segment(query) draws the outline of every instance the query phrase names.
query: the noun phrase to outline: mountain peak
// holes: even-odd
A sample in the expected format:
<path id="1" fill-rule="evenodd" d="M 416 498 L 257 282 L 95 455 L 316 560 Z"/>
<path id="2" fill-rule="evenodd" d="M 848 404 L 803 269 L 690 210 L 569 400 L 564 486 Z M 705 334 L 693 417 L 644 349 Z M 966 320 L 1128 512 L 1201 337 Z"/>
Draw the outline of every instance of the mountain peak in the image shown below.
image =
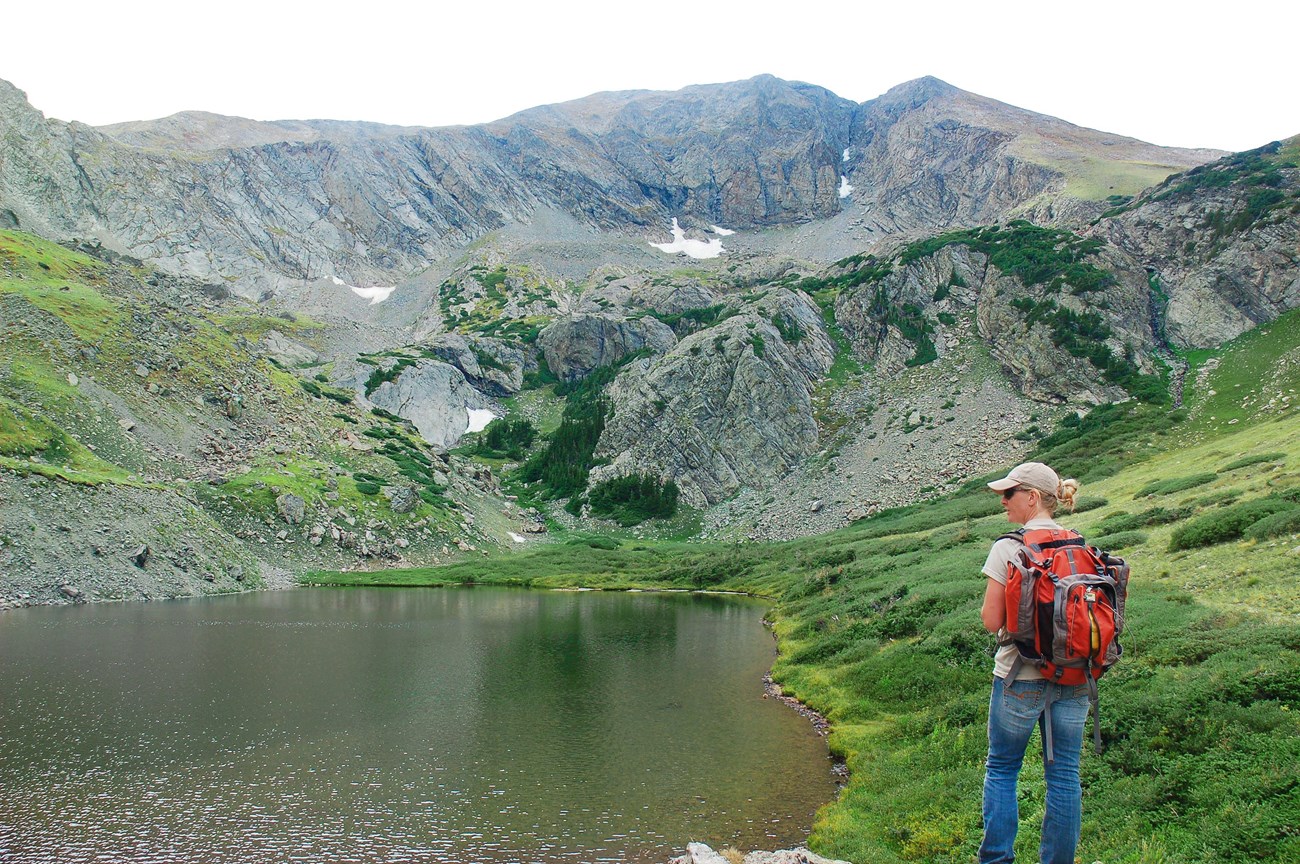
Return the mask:
<path id="1" fill-rule="evenodd" d="M 892 87 L 873 102 L 886 107 L 897 107 L 902 109 L 919 107 L 931 100 L 966 92 L 933 76 L 923 76 Z"/>

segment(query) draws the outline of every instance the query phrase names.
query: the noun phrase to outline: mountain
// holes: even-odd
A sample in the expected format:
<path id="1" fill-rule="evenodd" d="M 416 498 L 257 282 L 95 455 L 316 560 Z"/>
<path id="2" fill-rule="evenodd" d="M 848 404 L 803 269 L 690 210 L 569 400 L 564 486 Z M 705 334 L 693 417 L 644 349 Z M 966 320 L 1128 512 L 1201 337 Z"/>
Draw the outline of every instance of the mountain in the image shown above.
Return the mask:
<path id="1" fill-rule="evenodd" d="M 257 122 L 194 112 L 100 129 L 44 119 L 15 88 L 0 84 L 0 320 L 7 350 L 0 364 L 0 558 L 5 602 L 199 593 L 281 580 L 294 571 L 422 564 L 508 547 L 544 531 L 613 530 L 680 505 L 676 517 L 635 526 L 634 533 L 764 540 L 816 534 L 946 490 L 1021 458 L 1037 439 L 1092 407 L 1130 398 L 1173 409 L 1218 346 L 1300 306 L 1294 266 L 1300 235 L 1300 142 L 1293 139 L 1241 154 L 1159 148 L 1034 114 L 924 78 L 857 105 L 811 85 L 761 78 L 676 92 L 605 93 L 472 127 L 416 129 L 326 121 Z M 468 429 L 490 415 L 503 421 L 480 434 Z"/>
<path id="2" fill-rule="evenodd" d="M 692 87 L 673 93 L 637 91 L 599 94 L 477 126 L 422 129 L 324 121 L 257 122 L 189 111 L 160 121 L 119 124 L 99 129 L 44 119 L 15 87 L 0 83 L 0 133 L 6 143 L 0 174 L 0 203 L 21 226 L 60 239 L 90 239 L 178 274 L 229 284 L 248 297 L 334 277 L 352 285 L 394 285 L 495 232 L 510 233 L 557 214 L 591 230 L 629 237 L 663 231 L 673 217 L 695 228 L 716 225 L 739 231 L 806 224 L 848 214 L 859 224 L 850 232 L 855 252 L 898 234 L 999 221 L 1025 208 L 1071 208 L 1072 202 L 1133 193 L 1171 173 L 1223 154 L 1161 147 L 1077 127 L 970 94 L 928 77 L 902 85 L 861 105 L 811 85 L 760 76 L 749 81 Z M 857 192 L 841 198 L 845 182 Z"/>

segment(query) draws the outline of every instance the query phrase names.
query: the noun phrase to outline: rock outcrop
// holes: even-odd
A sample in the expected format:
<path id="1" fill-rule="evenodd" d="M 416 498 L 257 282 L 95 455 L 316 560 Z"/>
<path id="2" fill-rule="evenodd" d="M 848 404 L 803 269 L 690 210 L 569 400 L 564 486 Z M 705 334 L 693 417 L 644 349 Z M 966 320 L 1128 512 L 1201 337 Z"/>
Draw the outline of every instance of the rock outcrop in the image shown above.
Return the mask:
<path id="1" fill-rule="evenodd" d="M 529 359 L 525 352 L 516 346 L 498 339 L 468 336 L 455 333 L 443 333 L 428 339 L 422 346 L 434 355 L 457 368 L 475 388 L 495 396 L 504 396 L 518 392 L 523 387 L 523 377 Z"/>
<path id="2" fill-rule="evenodd" d="M 1021 392 L 1039 401 L 1096 404 L 1126 397 L 1124 387 L 1103 377 L 1095 364 L 1084 356 L 1076 356 L 1060 343 L 1058 315 L 1088 316 L 1109 334 L 1101 341 L 1114 357 L 1131 357 L 1138 371 L 1149 374 L 1156 371 L 1148 356 L 1153 347 L 1145 272 L 1117 250 L 1103 250 L 1090 258 L 1110 275 L 1111 283 L 1084 296 L 1042 285 L 1026 286 L 1019 276 L 1001 272 L 984 254 L 958 242 L 842 292 L 836 302 L 836 319 L 856 348 L 878 373 L 888 374 L 941 357 L 956 344 L 962 324 L 973 316 L 978 334 Z M 875 262 L 863 262 L 862 267 L 881 267 Z"/>
<path id="3" fill-rule="evenodd" d="M 471 386 L 456 367 L 434 361 L 419 361 L 411 368 L 404 370 L 397 379 L 380 385 L 368 398 L 373 404 L 412 422 L 425 440 L 436 447 L 443 448 L 454 446 L 465 433 L 469 425 L 469 409 L 486 409 L 489 403 L 485 397 Z"/>
<path id="4" fill-rule="evenodd" d="M 817 307 L 804 295 L 774 287 L 762 298 L 713 327 L 685 337 L 664 357 L 633 362 L 606 391 L 614 407 L 595 455 L 611 462 L 593 472 L 593 480 L 638 471 L 676 479 L 685 502 L 698 506 L 717 503 L 747 485 L 764 486 L 802 460 L 816 445 L 818 432 L 812 409 L 812 392 L 833 362 L 834 352 Z"/>
<path id="5" fill-rule="evenodd" d="M 271 329 L 262 337 L 261 346 L 264 353 L 284 366 L 312 365 L 320 362 L 320 358 L 316 351 L 286 336 L 278 330 Z"/>
<path id="6" fill-rule="evenodd" d="M 1300 169 L 1274 158 L 1281 147 L 1274 145 L 1234 156 L 1188 173 L 1175 175 L 1111 217 L 1102 219 L 1093 232 L 1147 267 L 1158 302 L 1158 320 L 1171 344 L 1186 348 L 1211 348 L 1300 305 L 1300 219 Z M 1300 138 L 1292 138 L 1288 145 L 1300 147 Z"/>
<path id="7" fill-rule="evenodd" d="M 656 355 L 669 351 L 678 341 L 671 328 L 654 318 L 617 318 L 606 315 L 579 314 L 555 320 L 542 331 L 538 342 L 549 368 L 563 381 L 574 381 L 582 378 L 598 367 L 614 364 L 639 351 L 646 350 Z"/>

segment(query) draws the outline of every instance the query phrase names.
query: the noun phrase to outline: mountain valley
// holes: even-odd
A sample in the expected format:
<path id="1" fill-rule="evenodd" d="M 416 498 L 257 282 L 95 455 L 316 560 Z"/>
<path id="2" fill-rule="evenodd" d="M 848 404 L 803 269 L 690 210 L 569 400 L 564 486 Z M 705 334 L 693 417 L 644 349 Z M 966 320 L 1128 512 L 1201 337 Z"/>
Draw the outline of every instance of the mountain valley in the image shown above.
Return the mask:
<path id="1" fill-rule="evenodd" d="M 959 486 L 967 479 L 1014 461 L 1065 418 L 1120 399 L 1178 405 L 1191 359 L 1300 305 L 1297 139 L 1242 154 L 1163 148 L 1074 126 L 921 78 L 860 105 L 813 86 L 763 77 L 671 93 L 617 92 L 530 110 L 484 126 L 424 130 L 324 121 L 261 123 L 198 113 L 97 129 L 45 119 L 10 85 L 0 85 L 0 210 L 5 339 L 3 461 L 4 603 L 179 595 L 287 582 L 304 569 L 422 565 L 529 544 L 553 531 L 761 540 L 813 535 Z M 588 499 L 628 477 L 673 496 L 675 516 L 647 521 L 601 518 Z M 511 453 L 485 446 L 488 419 L 532 431 Z M 86 515 L 139 512 L 109 525 L 69 524 L 67 499 Z"/>

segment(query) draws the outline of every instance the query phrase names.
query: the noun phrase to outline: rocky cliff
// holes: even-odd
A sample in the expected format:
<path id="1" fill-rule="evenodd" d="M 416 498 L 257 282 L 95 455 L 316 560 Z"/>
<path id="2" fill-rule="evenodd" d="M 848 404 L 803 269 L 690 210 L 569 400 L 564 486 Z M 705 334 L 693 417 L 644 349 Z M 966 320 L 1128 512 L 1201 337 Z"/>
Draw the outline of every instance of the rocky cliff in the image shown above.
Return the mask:
<path id="1" fill-rule="evenodd" d="M 1162 334 L 1182 348 L 1210 348 L 1300 305 L 1300 167 L 1300 137 L 1222 159 L 1186 173 L 1175 175 L 1110 213 L 1092 230 L 1148 268 Z"/>
<path id="2" fill-rule="evenodd" d="M 687 502 L 699 507 L 718 503 L 746 486 L 766 487 L 812 452 L 819 438 L 812 408 L 813 392 L 835 357 L 818 309 L 807 296 L 774 286 L 752 298 L 732 297 L 719 313 L 720 323 L 685 337 L 667 354 L 630 365 L 607 391 L 614 408 L 595 454 L 610 463 L 594 472 L 593 479 L 634 472 L 648 472 L 677 480 Z"/>

